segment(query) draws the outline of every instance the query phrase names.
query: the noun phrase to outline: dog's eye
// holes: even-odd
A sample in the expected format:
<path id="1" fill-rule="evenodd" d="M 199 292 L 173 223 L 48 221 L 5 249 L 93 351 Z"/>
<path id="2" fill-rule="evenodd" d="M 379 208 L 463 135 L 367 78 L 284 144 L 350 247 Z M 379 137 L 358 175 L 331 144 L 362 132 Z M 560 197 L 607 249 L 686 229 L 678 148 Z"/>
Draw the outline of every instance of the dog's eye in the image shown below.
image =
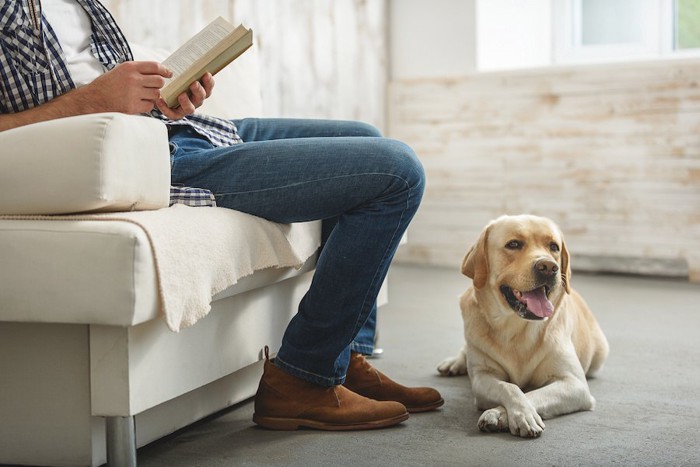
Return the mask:
<path id="1" fill-rule="evenodd" d="M 550 250 L 553 252 L 559 252 L 560 250 L 560 248 L 558 244 L 553 242 L 551 243 L 550 244 Z"/>
<path id="2" fill-rule="evenodd" d="M 521 241 L 517 240 L 512 240 L 507 243 L 505 247 L 508 249 L 512 250 L 516 250 L 521 249 L 523 245 Z"/>

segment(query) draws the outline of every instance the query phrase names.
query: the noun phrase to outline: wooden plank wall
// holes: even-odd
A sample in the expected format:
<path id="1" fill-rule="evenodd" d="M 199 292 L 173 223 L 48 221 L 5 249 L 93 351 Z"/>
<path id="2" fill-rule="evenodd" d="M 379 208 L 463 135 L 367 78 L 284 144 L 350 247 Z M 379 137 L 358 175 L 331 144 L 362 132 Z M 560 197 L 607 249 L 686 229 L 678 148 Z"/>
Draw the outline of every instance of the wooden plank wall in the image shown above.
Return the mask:
<path id="1" fill-rule="evenodd" d="M 424 202 L 409 231 L 409 243 L 399 251 L 398 261 L 449 266 L 458 269 L 464 254 L 488 221 L 502 214 L 530 213 L 548 216 L 562 226 L 576 269 L 688 276 L 700 282 L 700 60 L 687 60 L 573 67 L 477 74 L 460 78 L 393 82 L 389 92 L 389 134 L 412 145 L 423 161 L 429 179 Z"/>
<path id="2" fill-rule="evenodd" d="M 234 22 L 242 22 L 254 30 L 261 63 L 261 79 L 264 114 L 270 116 L 314 118 L 333 118 L 363 120 L 385 130 L 387 73 L 387 0 L 297 0 L 293 2 L 277 0 L 102 0 L 106 7 L 114 14 L 128 39 L 143 45 L 173 50 L 219 14 Z"/>

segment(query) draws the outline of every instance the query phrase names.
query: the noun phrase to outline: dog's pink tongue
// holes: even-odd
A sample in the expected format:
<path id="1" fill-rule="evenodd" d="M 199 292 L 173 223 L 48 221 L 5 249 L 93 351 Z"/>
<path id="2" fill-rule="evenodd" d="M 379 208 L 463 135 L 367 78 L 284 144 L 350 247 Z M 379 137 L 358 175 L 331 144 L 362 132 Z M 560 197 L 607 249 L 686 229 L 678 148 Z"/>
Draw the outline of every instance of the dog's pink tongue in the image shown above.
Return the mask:
<path id="1" fill-rule="evenodd" d="M 523 292 L 522 296 L 527 302 L 526 307 L 533 313 L 539 317 L 543 318 L 551 316 L 553 312 L 553 306 L 546 296 L 544 287 L 541 287 L 528 292 Z"/>

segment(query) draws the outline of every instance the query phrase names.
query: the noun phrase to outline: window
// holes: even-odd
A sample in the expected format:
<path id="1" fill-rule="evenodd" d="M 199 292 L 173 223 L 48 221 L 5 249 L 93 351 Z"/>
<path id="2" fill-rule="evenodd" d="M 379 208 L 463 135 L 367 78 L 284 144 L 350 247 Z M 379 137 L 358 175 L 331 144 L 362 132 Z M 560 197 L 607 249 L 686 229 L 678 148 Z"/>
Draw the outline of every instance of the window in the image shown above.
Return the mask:
<path id="1" fill-rule="evenodd" d="M 637 44 L 645 42 L 648 32 L 654 29 L 654 1 L 644 0 L 640 2 L 636 0 L 583 0 L 575 3 L 574 18 L 575 37 L 579 39 L 580 45 L 587 46 L 614 44 Z"/>
<path id="2" fill-rule="evenodd" d="M 553 0 L 553 33 L 554 37 L 553 56 L 554 63 L 565 63 L 656 58 L 662 56 L 700 54 L 700 3 L 696 0 Z"/>
<path id="3" fill-rule="evenodd" d="M 696 0 L 675 0 L 674 23 L 674 48 L 677 50 L 695 49 L 700 48 L 700 3 Z"/>
<path id="4" fill-rule="evenodd" d="M 692 56 L 700 56 L 700 0 L 475 0 L 475 66 L 478 71 L 487 71 L 539 67 L 555 64 L 590 63 Z"/>

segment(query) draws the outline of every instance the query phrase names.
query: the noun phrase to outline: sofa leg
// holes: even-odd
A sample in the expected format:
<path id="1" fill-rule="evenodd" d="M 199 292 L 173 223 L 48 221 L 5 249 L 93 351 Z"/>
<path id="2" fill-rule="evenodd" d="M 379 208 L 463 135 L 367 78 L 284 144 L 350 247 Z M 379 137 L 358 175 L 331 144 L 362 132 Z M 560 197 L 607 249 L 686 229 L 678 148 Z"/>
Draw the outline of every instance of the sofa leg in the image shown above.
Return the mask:
<path id="1" fill-rule="evenodd" d="M 111 467 L 136 467 L 136 446 L 134 416 L 123 417 L 119 416 L 106 417 L 107 465 Z"/>

